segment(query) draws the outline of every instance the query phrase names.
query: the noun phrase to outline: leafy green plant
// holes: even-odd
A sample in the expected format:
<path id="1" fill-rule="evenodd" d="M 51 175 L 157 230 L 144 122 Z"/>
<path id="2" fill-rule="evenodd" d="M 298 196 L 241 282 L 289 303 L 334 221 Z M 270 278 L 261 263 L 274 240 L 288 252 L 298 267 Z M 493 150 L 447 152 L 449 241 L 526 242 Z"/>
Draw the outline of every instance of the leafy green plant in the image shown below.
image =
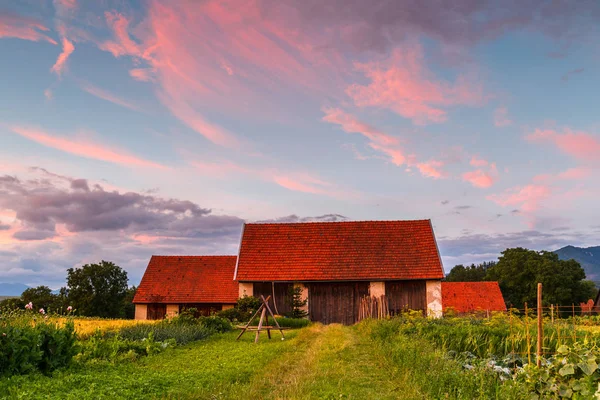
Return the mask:
<path id="1" fill-rule="evenodd" d="M 229 320 L 215 315 L 216 316 L 204 316 L 198 318 L 198 323 L 202 324 L 206 328 L 214 332 L 218 333 L 222 333 L 231 331 L 234 328 Z"/>
<path id="2" fill-rule="evenodd" d="M 305 318 L 296 318 L 280 317 L 276 317 L 278 324 L 282 327 L 297 328 L 301 328 L 309 326 L 311 322 Z M 268 317 L 268 325 L 275 326 L 275 324 L 272 317 Z"/>
<path id="3" fill-rule="evenodd" d="M 600 361 L 600 352 L 595 345 L 589 346 L 589 344 L 576 342 L 572 346 L 562 345 L 557 349 L 557 354 L 545 360 L 540 368 L 532 364 L 526 366 L 521 373 L 517 375 L 517 379 L 526 383 L 529 387 L 532 398 L 563 398 L 584 399 L 600 397 L 600 388 L 598 384 L 600 377 L 600 369 L 598 365 Z"/>

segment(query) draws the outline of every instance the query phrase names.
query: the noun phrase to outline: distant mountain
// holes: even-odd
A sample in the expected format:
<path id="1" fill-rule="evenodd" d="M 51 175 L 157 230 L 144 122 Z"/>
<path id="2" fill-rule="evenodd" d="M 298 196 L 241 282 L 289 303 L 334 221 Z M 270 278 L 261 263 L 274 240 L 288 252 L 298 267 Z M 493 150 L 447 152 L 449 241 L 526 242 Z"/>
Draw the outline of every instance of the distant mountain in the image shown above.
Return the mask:
<path id="1" fill-rule="evenodd" d="M 585 271 L 586 273 L 587 279 L 594 281 L 598 285 L 600 285 L 600 246 L 583 248 L 572 246 L 567 246 L 555 251 L 558 255 L 560 259 L 565 260 L 573 259 L 579 262 Z"/>
<path id="2" fill-rule="evenodd" d="M 29 286 L 19 283 L 0 283 L 0 296 L 20 296 L 24 290 L 28 289 L 30 287 Z"/>

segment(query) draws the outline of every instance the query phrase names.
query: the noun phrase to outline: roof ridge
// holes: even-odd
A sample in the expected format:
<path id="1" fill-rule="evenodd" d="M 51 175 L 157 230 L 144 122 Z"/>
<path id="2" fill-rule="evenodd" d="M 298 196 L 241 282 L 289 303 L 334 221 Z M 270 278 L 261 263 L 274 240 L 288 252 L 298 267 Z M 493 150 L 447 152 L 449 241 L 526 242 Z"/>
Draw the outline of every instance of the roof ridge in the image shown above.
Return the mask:
<path id="1" fill-rule="evenodd" d="M 235 254 L 227 254 L 207 255 L 164 255 L 154 254 L 150 257 L 174 257 L 172 258 L 179 257 L 193 257 L 197 258 L 202 257 L 237 257 L 237 255 Z"/>
<path id="2" fill-rule="evenodd" d="M 247 222 L 246 225 L 291 225 L 314 224 L 337 224 L 360 223 L 368 223 L 379 222 L 383 223 L 396 222 L 424 222 L 431 221 L 431 219 L 421 219 L 399 220 L 394 219 L 392 220 L 357 220 L 335 221 L 314 221 L 292 222 L 280 222 L 268 221 L 260 222 L 262 221 L 252 222 Z"/>

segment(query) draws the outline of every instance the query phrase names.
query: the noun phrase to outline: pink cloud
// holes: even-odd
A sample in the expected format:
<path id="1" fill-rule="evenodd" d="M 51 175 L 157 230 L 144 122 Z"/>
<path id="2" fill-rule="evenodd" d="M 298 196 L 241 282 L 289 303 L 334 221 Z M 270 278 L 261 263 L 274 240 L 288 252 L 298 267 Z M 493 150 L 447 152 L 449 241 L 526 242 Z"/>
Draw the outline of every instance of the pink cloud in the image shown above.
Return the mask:
<path id="1" fill-rule="evenodd" d="M 356 68 L 372 81 L 366 86 L 355 84 L 348 87 L 347 93 L 359 107 L 374 107 L 390 109 L 417 124 L 423 124 L 432 122 L 439 123 L 447 120 L 447 113 L 446 108 L 457 105 L 478 105 L 484 102 L 481 88 L 477 85 L 470 83 L 464 76 L 459 76 L 454 83 L 439 80 L 427 68 L 422 48 L 418 43 L 404 48 L 395 50 L 389 60 L 383 62 L 357 63 Z"/>
<path id="2" fill-rule="evenodd" d="M 149 68 L 134 68 L 136 69 L 131 69 L 129 72 L 130 76 L 136 80 L 145 82 L 154 80 L 153 73 L 153 71 Z"/>
<path id="3" fill-rule="evenodd" d="M 304 180 L 287 176 L 276 175 L 273 179 L 275 183 L 289 190 L 315 194 L 327 194 L 328 192 L 325 186 L 328 186 L 321 183 L 317 183 L 311 180 Z"/>
<path id="4" fill-rule="evenodd" d="M 130 154 L 123 150 L 109 148 L 103 145 L 81 138 L 63 138 L 50 134 L 39 129 L 16 126 L 9 128 L 16 133 L 39 144 L 81 157 L 132 167 L 138 167 L 164 169 L 169 167 L 150 161 L 146 160 Z"/>
<path id="5" fill-rule="evenodd" d="M 561 151 L 581 161 L 595 163 L 600 162 L 600 137 L 581 131 L 574 131 L 566 127 L 562 132 L 550 129 L 537 129 L 531 134 L 526 137 L 530 142 L 548 142 L 552 143 Z"/>
<path id="6" fill-rule="evenodd" d="M 369 139 L 368 146 L 377 151 L 385 155 L 390 162 L 397 166 L 407 165 L 409 167 L 415 166 L 423 176 L 436 179 L 447 177 L 447 173 L 440 169 L 446 164 L 442 161 L 438 160 L 431 160 L 427 162 L 419 162 L 414 155 L 407 155 L 401 145 L 400 139 L 380 131 L 373 127 L 360 121 L 354 116 L 345 112 L 338 108 L 323 108 L 324 115 L 323 121 L 339 125 L 341 129 L 348 133 L 358 133 Z"/>
<path id="7" fill-rule="evenodd" d="M 490 163 L 486 160 L 473 156 L 470 162 L 470 165 L 479 168 L 477 170 L 466 172 L 462 174 L 462 180 L 469 183 L 473 186 L 479 188 L 488 188 L 494 185 L 498 178 L 498 171 L 495 163 Z"/>
<path id="8" fill-rule="evenodd" d="M 55 7 L 60 8 L 71 10 L 77 8 L 78 4 L 77 0 L 54 0 Z"/>
<path id="9" fill-rule="evenodd" d="M 476 157 L 478 156 L 473 156 L 470 162 L 470 165 L 476 167 L 484 167 L 488 165 L 489 164 L 487 160 Z"/>
<path id="10" fill-rule="evenodd" d="M 44 90 L 44 95 L 48 101 L 53 99 L 53 93 L 51 89 L 49 88 Z"/>
<path id="11" fill-rule="evenodd" d="M 548 198 L 552 192 L 550 186 L 539 184 L 530 184 L 525 186 L 512 188 L 505 191 L 504 193 L 487 196 L 488 199 L 503 207 L 509 206 L 514 207 L 519 207 L 523 212 L 530 213 L 536 212 L 540 207 L 542 202 Z"/>
<path id="12" fill-rule="evenodd" d="M 47 27 L 37 20 L 31 18 L 13 15 L 4 13 L 6 14 L 0 14 L 0 37 L 15 38 L 33 41 L 46 41 L 55 45 L 59 44 L 56 41 L 43 33 L 49 30 Z"/>
<path id="13" fill-rule="evenodd" d="M 504 127 L 509 126 L 513 123 L 512 122 L 508 115 L 508 111 L 506 107 L 499 107 L 495 109 L 494 114 L 494 125 L 497 127 Z"/>
<path id="14" fill-rule="evenodd" d="M 66 37 L 62 37 L 61 41 L 62 41 L 63 50 L 59 55 L 54 65 L 52 66 L 51 71 L 55 73 L 59 76 L 61 76 L 66 66 L 66 63 L 69 57 L 74 51 L 74 47 L 73 43 L 69 41 Z"/>
<path id="15" fill-rule="evenodd" d="M 127 100 L 125 100 L 105 90 L 86 82 L 84 82 L 81 86 L 82 89 L 88 93 L 99 98 L 129 109 L 140 112 L 144 112 L 141 108 L 135 104 Z"/>
<path id="16" fill-rule="evenodd" d="M 323 108 L 325 115 L 322 119 L 327 122 L 339 125 L 345 132 L 352 133 L 358 133 L 364 136 L 370 140 L 368 144 L 370 147 L 385 154 L 394 165 L 401 166 L 407 162 L 407 158 L 400 144 L 400 140 L 396 137 L 384 133 L 360 121 L 355 117 L 338 108 Z"/>
<path id="17" fill-rule="evenodd" d="M 445 165 L 440 161 L 432 160 L 428 162 L 415 164 L 423 176 L 432 178 L 437 179 L 446 177 L 448 174 L 440 169 Z"/>
<path id="18" fill-rule="evenodd" d="M 488 188 L 492 186 L 495 182 L 497 178 L 490 173 L 482 170 L 477 170 L 473 171 L 467 172 L 462 175 L 462 179 L 467 182 L 468 182 L 475 187 L 482 188 Z"/>

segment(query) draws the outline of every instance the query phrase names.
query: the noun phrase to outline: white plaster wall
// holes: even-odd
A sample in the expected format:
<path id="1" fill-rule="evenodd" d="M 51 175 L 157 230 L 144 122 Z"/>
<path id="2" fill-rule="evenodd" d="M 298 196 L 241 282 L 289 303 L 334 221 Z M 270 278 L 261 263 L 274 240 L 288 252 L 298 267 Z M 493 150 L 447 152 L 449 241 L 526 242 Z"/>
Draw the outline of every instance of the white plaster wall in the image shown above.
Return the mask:
<path id="1" fill-rule="evenodd" d="M 146 320 L 147 318 L 147 304 L 135 304 L 135 319 L 138 320 Z"/>
<path id="2" fill-rule="evenodd" d="M 427 317 L 438 318 L 442 318 L 442 305 L 441 284 L 441 280 L 427 280 L 426 283 L 426 291 L 427 313 Z"/>
<path id="3" fill-rule="evenodd" d="M 240 282 L 239 285 L 239 298 L 241 298 L 245 296 L 253 296 L 253 283 L 244 282 Z"/>
<path id="4" fill-rule="evenodd" d="M 385 282 L 370 282 L 369 289 L 369 293 L 371 297 L 380 297 L 384 295 L 385 295 Z"/>

